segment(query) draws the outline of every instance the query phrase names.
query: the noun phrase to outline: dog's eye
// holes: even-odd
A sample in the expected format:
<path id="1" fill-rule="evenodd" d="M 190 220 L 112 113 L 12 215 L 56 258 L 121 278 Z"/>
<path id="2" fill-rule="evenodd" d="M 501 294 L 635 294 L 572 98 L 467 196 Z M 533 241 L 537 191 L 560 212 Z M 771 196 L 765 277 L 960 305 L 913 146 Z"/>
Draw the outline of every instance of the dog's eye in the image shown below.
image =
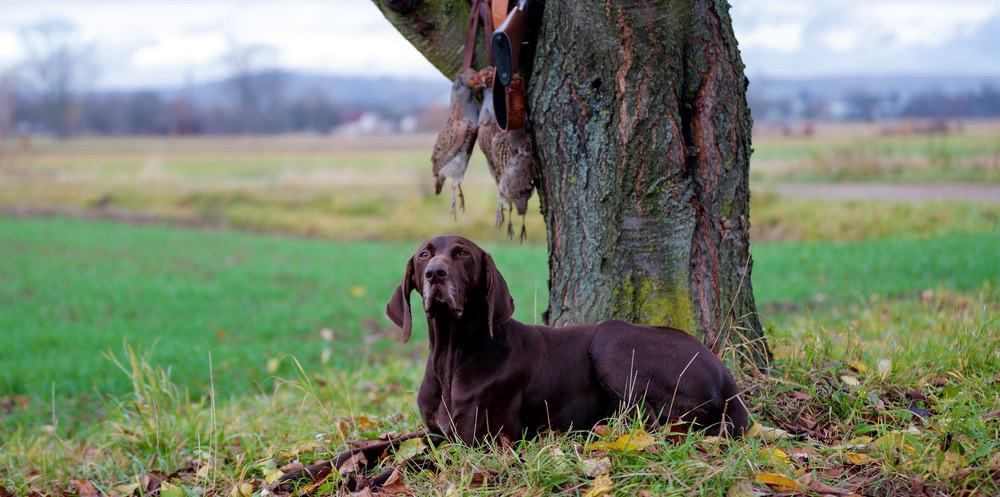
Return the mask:
<path id="1" fill-rule="evenodd" d="M 471 256 L 471 254 L 467 251 L 463 249 L 459 249 L 456 253 L 456 257 L 459 258 L 467 258 Z"/>
<path id="2" fill-rule="evenodd" d="M 422 259 L 426 259 L 431 256 L 430 255 L 429 251 L 425 250 L 422 250 L 418 255 L 419 258 Z"/>

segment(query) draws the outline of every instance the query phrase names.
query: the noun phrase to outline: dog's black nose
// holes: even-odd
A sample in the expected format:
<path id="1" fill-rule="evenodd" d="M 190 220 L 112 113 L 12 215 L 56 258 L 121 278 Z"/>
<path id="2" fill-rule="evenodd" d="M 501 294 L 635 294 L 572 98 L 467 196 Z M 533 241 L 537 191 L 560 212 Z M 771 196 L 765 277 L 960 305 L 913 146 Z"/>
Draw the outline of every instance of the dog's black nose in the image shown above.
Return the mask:
<path id="1" fill-rule="evenodd" d="M 425 274 L 425 278 L 430 281 L 440 281 L 447 277 L 448 273 L 447 268 L 444 264 L 438 263 L 431 263 L 426 269 Z"/>

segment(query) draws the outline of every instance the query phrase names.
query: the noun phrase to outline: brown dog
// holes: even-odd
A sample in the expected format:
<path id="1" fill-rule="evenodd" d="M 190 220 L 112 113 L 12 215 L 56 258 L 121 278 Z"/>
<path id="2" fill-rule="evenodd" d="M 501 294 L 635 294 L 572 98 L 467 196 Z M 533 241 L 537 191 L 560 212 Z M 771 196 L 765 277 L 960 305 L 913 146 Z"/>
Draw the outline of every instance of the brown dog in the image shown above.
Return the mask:
<path id="1" fill-rule="evenodd" d="M 487 436 L 503 436 L 514 441 L 546 429 L 561 430 L 589 428 L 613 415 L 618 409 L 641 405 L 648 419 L 662 422 L 685 421 L 712 434 L 743 434 L 749 418 L 730 373 L 714 354 L 694 337 L 673 328 L 641 326 L 620 321 L 555 328 L 525 325 L 511 318 L 515 307 L 506 284 L 489 254 L 468 239 L 445 235 L 424 242 L 407 264 L 401 283 L 387 304 L 386 313 L 403 330 L 402 339 L 405 343 L 411 335 L 410 292 L 420 292 L 429 326 L 430 352 L 418 398 L 419 409 L 429 432 L 458 438 L 470 444 Z"/>

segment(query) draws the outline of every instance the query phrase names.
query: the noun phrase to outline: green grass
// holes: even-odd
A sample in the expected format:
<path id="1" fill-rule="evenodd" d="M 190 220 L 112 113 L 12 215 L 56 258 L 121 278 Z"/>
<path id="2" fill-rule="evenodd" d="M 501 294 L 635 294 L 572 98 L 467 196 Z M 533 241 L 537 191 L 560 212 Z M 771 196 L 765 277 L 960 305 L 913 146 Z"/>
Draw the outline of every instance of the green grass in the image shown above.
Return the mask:
<path id="1" fill-rule="evenodd" d="M 1000 294 L 994 285 L 966 294 L 943 291 L 924 298 L 872 302 L 795 320 L 773 332 L 770 339 L 776 352 L 775 374 L 760 379 L 741 378 L 745 396 L 758 424 L 787 431 L 793 436 L 774 440 L 755 436 L 729 442 L 695 434 L 679 435 L 653 430 L 649 446 L 634 450 L 590 450 L 590 442 L 638 434 L 636 422 L 626 415 L 610 421 L 603 436 L 590 433 L 550 434 L 506 448 L 494 445 L 471 448 L 451 443 L 389 456 L 373 464 L 386 468 L 400 462 L 405 486 L 417 495 L 581 495 L 605 481 L 614 495 L 724 495 L 768 489 L 756 479 L 776 475 L 805 484 L 812 482 L 865 495 L 910 495 L 918 482 L 932 494 L 996 495 L 1000 490 L 1000 419 L 988 416 L 1000 399 L 1000 325 Z M 46 492 L 73 491 L 75 479 L 87 480 L 110 495 L 126 495 L 148 485 L 149 475 L 167 475 L 169 495 L 256 495 L 289 464 L 309 464 L 344 449 L 346 440 L 374 437 L 385 431 L 412 431 L 420 426 L 414 400 L 421 362 L 380 358 L 358 369 L 308 368 L 288 375 L 271 390 L 215 406 L 206 398 L 190 398 L 162 367 L 133 351 L 116 354 L 133 389 L 111 408 L 108 418 L 76 437 L 12 433 L 0 448 L 0 484 L 25 493 L 30 488 Z M 312 495 L 330 495 L 346 481 L 334 471 Z M 930 412 L 927 420 L 917 419 L 910 406 Z M 410 464 L 424 460 L 423 470 Z M 206 360 L 203 377 L 210 376 Z M 854 465 L 847 457 L 863 459 Z"/>
<path id="2" fill-rule="evenodd" d="M 274 363 L 288 353 L 310 368 L 321 366 L 325 349 L 329 349 L 327 367 L 350 368 L 385 353 L 419 355 L 420 348 L 392 346 L 397 331 L 383 315 L 384 302 L 400 279 L 401 268 L 416 242 L 337 242 L 240 233 L 52 219 L 18 220 L 0 220 L 0 353 L 0 396 L 29 396 L 32 408 L 6 417 L 1 429 L 47 417 L 54 387 L 58 411 L 68 413 L 61 427 L 68 434 L 102 410 L 106 395 L 127 392 L 130 380 L 116 372 L 104 353 L 119 350 L 124 342 L 152 353 L 151 361 L 170 367 L 172 379 L 198 395 L 208 391 L 207 362 L 209 351 L 213 352 L 217 391 L 222 398 L 271 391 L 274 376 L 292 372 L 291 362 Z M 834 244 L 792 242 L 754 245 L 754 290 L 761 309 L 778 309 L 787 304 L 837 304 L 867 300 L 870 295 L 907 294 L 940 287 L 968 290 L 1000 278 L 1000 233 L 923 239 L 883 240 Z M 508 281 L 517 305 L 517 319 L 534 322 L 546 306 L 546 255 L 543 246 L 507 244 L 487 244 Z M 416 342 L 424 336 L 424 323 L 417 319 Z M 326 327 L 334 333 L 329 343 L 319 332 Z"/>

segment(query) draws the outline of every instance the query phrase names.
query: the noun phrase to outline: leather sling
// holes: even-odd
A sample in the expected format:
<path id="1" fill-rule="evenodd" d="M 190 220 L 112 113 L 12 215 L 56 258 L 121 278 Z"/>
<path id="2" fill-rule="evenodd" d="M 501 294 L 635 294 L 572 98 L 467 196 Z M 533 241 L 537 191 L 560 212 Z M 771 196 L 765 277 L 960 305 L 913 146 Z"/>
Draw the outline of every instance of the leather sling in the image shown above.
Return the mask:
<path id="1" fill-rule="evenodd" d="M 492 51 L 495 67 L 495 74 L 493 80 L 493 95 L 494 111 L 498 126 L 505 131 L 520 129 L 525 126 L 527 115 L 524 80 L 519 71 L 519 54 L 526 29 L 526 0 L 520 0 L 506 16 L 504 20 L 497 28 L 492 37 Z M 492 12 L 495 17 L 498 11 L 495 2 Z M 509 4 L 507 0 L 497 0 L 501 4 Z"/>

